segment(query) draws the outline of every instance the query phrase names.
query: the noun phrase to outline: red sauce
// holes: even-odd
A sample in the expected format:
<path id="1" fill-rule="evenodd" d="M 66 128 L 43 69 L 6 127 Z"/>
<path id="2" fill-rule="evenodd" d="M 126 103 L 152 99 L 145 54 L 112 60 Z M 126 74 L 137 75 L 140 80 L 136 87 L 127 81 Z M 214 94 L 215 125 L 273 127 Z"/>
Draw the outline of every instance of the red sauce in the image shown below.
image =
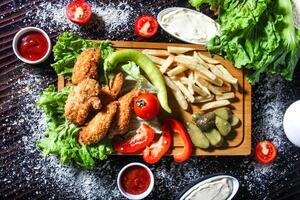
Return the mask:
<path id="1" fill-rule="evenodd" d="M 30 31 L 32 32 L 28 32 L 21 36 L 21 37 L 18 43 L 18 50 L 21 56 L 28 60 L 33 61 L 39 60 L 40 59 L 47 53 L 48 47 L 48 43 L 46 38 L 42 33 L 35 31 Z"/>
<path id="2" fill-rule="evenodd" d="M 140 166 L 133 166 L 126 169 L 121 176 L 121 185 L 125 192 L 129 193 L 130 194 L 137 195 L 142 193 L 146 191 L 148 188 L 150 184 L 150 175 L 146 169 L 144 167 Z"/>

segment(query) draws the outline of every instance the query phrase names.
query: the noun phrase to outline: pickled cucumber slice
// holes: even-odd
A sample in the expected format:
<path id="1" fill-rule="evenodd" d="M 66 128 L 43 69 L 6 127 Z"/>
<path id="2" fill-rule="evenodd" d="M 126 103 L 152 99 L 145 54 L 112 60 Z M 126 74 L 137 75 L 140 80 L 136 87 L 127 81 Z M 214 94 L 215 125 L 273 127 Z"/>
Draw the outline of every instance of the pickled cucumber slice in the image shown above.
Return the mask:
<path id="1" fill-rule="evenodd" d="M 222 136 L 221 135 L 218 130 L 214 128 L 207 132 L 203 132 L 203 133 L 207 138 L 212 146 L 219 147 L 221 144 L 223 140 Z"/>
<path id="2" fill-rule="evenodd" d="M 205 149 L 209 148 L 210 144 L 207 138 L 198 127 L 194 124 L 190 122 L 188 122 L 187 125 L 187 129 L 190 136 L 191 140 L 195 147 L 196 146 Z"/>
<path id="3" fill-rule="evenodd" d="M 211 112 L 210 112 L 208 113 L 207 113 L 201 116 L 197 119 L 196 124 L 200 129 L 202 131 L 209 131 L 215 127 L 215 113 Z"/>
<path id="4" fill-rule="evenodd" d="M 237 126 L 240 120 L 239 119 L 236 115 L 233 115 L 229 121 L 232 127 L 233 126 Z"/>
<path id="5" fill-rule="evenodd" d="M 215 121 L 216 126 L 218 130 L 222 136 L 227 136 L 231 130 L 231 124 L 227 121 L 218 116 L 216 116 Z"/>
<path id="6" fill-rule="evenodd" d="M 216 115 L 223 119 L 228 121 L 232 116 L 232 111 L 230 109 L 226 108 L 218 108 L 220 109 L 216 109 L 214 112 Z"/>

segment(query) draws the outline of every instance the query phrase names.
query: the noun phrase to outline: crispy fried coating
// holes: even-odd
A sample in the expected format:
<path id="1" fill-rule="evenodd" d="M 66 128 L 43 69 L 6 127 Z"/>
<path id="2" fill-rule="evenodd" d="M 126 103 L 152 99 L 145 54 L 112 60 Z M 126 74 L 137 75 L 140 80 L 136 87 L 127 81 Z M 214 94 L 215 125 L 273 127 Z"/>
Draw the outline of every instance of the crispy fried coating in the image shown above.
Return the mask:
<path id="1" fill-rule="evenodd" d="M 133 99 L 139 95 L 141 91 L 134 89 L 124 95 L 118 99 L 119 103 L 117 110 L 111 129 L 109 133 L 109 137 L 111 138 L 115 136 L 116 135 L 121 135 L 127 132 L 129 128 L 129 123 L 131 118 L 132 104 Z"/>
<path id="2" fill-rule="evenodd" d="M 101 102 L 99 98 L 100 91 L 100 87 L 99 82 L 93 79 L 86 79 L 82 81 L 76 86 L 75 87 L 73 91 L 71 91 L 66 102 L 65 107 L 65 118 L 74 123 L 75 124 L 80 125 L 84 124 L 85 121 L 89 114 L 93 109 L 98 111 L 101 107 Z"/>
<path id="3" fill-rule="evenodd" d="M 109 86 L 105 85 L 104 84 L 101 88 L 101 100 L 103 103 L 103 105 L 107 105 L 110 102 L 114 100 L 115 100 L 119 93 L 122 88 L 124 81 L 124 75 L 121 73 L 117 73 L 114 78 L 110 80 Z"/>
<path id="4" fill-rule="evenodd" d="M 72 72 L 72 84 L 76 85 L 86 78 L 96 79 L 97 80 L 99 76 L 98 73 L 98 66 L 100 58 L 100 49 L 96 49 L 90 48 L 85 50 L 78 56 Z"/>
<path id="5" fill-rule="evenodd" d="M 116 112 L 118 106 L 118 102 L 114 101 L 109 104 L 96 115 L 87 125 L 88 126 L 83 127 L 79 134 L 79 143 L 82 144 L 94 144 L 98 142 L 104 137 L 105 137 L 107 133 L 113 118 Z"/>

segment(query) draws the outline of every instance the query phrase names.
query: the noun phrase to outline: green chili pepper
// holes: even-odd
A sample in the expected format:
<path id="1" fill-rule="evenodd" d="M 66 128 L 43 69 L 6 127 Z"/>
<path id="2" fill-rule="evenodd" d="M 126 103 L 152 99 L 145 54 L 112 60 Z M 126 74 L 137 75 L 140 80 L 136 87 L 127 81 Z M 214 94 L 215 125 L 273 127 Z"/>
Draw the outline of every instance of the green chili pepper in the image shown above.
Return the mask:
<path id="1" fill-rule="evenodd" d="M 137 64 L 145 73 L 148 77 L 151 83 L 156 87 L 157 91 L 157 96 L 160 103 L 163 109 L 171 114 L 171 110 L 168 104 L 168 99 L 166 86 L 165 81 L 161 73 L 157 67 L 154 64 L 147 56 L 136 50 L 132 50 L 126 49 L 127 50 L 123 50 L 117 51 L 113 53 L 106 59 L 105 58 L 104 69 L 105 75 L 110 72 L 114 71 L 118 65 L 118 64 L 125 63 L 131 61 Z M 107 75 L 106 78 L 107 80 Z"/>

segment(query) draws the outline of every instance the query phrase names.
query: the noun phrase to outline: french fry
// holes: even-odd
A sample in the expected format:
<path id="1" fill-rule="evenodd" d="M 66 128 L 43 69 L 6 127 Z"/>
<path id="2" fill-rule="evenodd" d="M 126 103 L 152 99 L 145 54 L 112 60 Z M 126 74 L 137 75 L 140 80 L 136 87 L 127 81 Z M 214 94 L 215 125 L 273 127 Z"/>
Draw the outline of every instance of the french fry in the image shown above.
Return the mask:
<path id="1" fill-rule="evenodd" d="M 225 106 L 230 105 L 230 102 L 227 100 L 218 100 L 220 101 L 215 101 L 204 104 L 201 108 L 202 111 L 203 109 L 203 111 L 211 109 Z"/>
<path id="2" fill-rule="evenodd" d="M 194 84 L 191 85 L 193 86 L 191 86 L 193 90 L 194 91 L 200 95 L 205 97 L 208 96 L 209 96 L 206 91 L 199 87 Z"/>
<path id="3" fill-rule="evenodd" d="M 183 72 L 187 70 L 188 70 L 188 68 L 182 65 L 179 65 L 175 67 L 167 72 L 167 75 L 170 76 L 174 76 Z"/>
<path id="4" fill-rule="evenodd" d="M 193 71 L 190 70 L 188 76 L 188 89 L 192 95 L 194 95 L 194 91 L 192 85 L 193 87 L 194 83 Z"/>
<path id="5" fill-rule="evenodd" d="M 194 102 L 195 98 L 194 100 L 194 97 L 189 91 L 180 81 L 175 79 L 175 80 L 172 81 L 176 84 L 176 85 L 186 97 L 188 100 L 188 101 L 193 102 Z"/>
<path id="6" fill-rule="evenodd" d="M 168 58 L 164 61 L 163 65 L 159 68 L 162 74 L 164 74 L 167 70 L 172 64 L 174 60 L 175 57 L 172 55 L 168 56 Z"/>
<path id="7" fill-rule="evenodd" d="M 212 95 L 208 97 L 198 96 L 196 96 L 195 99 L 194 103 L 203 103 L 211 101 L 214 99 L 214 95 Z"/>
<path id="8" fill-rule="evenodd" d="M 193 56 L 193 57 L 197 59 L 198 63 L 202 65 L 206 68 L 209 69 L 209 65 L 208 67 L 207 63 L 205 63 L 205 61 L 198 55 L 196 51 L 194 51 Z"/>
<path id="9" fill-rule="evenodd" d="M 212 72 L 217 76 L 223 80 L 228 82 L 232 84 L 236 84 L 238 81 L 237 79 L 226 75 L 216 66 L 214 65 L 209 65 Z"/>
<path id="10" fill-rule="evenodd" d="M 195 79 L 200 78 L 201 78 L 213 84 L 218 86 L 222 86 L 223 84 L 223 80 L 217 77 L 215 80 L 212 80 L 208 78 L 204 75 L 203 74 L 198 72 L 199 71 L 195 71 Z"/>
<path id="11" fill-rule="evenodd" d="M 203 86 L 199 81 L 195 80 L 195 84 L 207 94 L 202 96 L 210 96 L 211 94 L 207 87 Z"/>
<path id="12" fill-rule="evenodd" d="M 148 55 L 156 56 L 158 56 L 165 57 L 163 56 L 168 56 L 171 54 L 166 50 L 158 50 L 146 49 L 141 52 Z"/>
<path id="13" fill-rule="evenodd" d="M 197 53 L 200 58 L 206 62 L 210 64 L 219 64 L 220 62 L 214 59 L 204 55 L 199 52 Z"/>
<path id="14" fill-rule="evenodd" d="M 171 88 L 171 90 L 178 103 L 182 108 L 182 109 L 186 110 L 188 107 L 188 103 L 185 98 L 181 91 L 180 90 L 176 85 L 169 77 L 165 76 L 164 76 L 166 83 L 169 88 Z"/>
<path id="15" fill-rule="evenodd" d="M 190 51 L 194 51 L 195 50 L 194 48 L 182 47 L 168 46 L 167 49 L 168 52 L 171 53 L 178 54 L 182 54 Z"/>
<path id="16" fill-rule="evenodd" d="M 160 58 L 155 56 L 149 55 L 146 56 L 149 57 L 152 61 L 153 62 L 156 64 L 163 65 L 165 60 L 165 59 Z"/>
<path id="17" fill-rule="evenodd" d="M 216 96 L 216 100 L 222 100 L 231 99 L 235 98 L 235 96 L 234 92 L 229 92 L 227 93 L 223 93 L 222 95 L 218 95 Z"/>
<path id="18" fill-rule="evenodd" d="M 192 70 L 194 70 L 198 71 L 206 76 L 212 80 L 214 80 L 216 79 L 216 75 L 211 72 L 207 69 L 201 65 L 200 65 L 193 59 L 196 59 L 190 56 L 180 55 L 179 55 L 175 57 L 175 61 L 183 65 L 184 65 Z"/>
<path id="19" fill-rule="evenodd" d="M 215 86 L 214 86 L 208 82 L 203 79 L 198 79 L 196 80 L 204 86 L 208 88 L 208 90 L 209 90 L 216 95 L 222 95 L 222 92 L 220 88 Z"/>

